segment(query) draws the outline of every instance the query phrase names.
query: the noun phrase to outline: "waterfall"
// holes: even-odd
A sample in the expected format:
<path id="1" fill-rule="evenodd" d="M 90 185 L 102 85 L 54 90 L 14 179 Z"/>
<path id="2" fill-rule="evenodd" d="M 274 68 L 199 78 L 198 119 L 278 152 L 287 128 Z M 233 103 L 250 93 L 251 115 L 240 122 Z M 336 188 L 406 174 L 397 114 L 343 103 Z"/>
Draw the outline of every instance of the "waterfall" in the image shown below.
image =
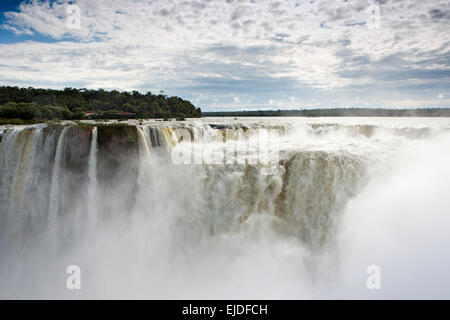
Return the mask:
<path id="1" fill-rule="evenodd" d="M 12 198 L 12 210 L 16 210 L 20 205 L 20 199 L 23 194 L 22 193 L 26 177 L 31 160 L 33 150 L 35 145 L 33 142 L 33 138 L 34 136 L 32 130 L 26 130 L 21 132 L 22 135 L 24 135 L 23 140 L 24 140 L 22 149 L 20 157 L 18 160 L 17 167 L 13 184 L 14 188 L 14 192 Z"/>
<path id="2" fill-rule="evenodd" d="M 97 177 L 97 134 L 97 127 L 92 128 L 92 134 L 90 150 L 88 166 L 88 217 L 90 226 L 94 226 L 97 221 L 98 210 L 97 201 L 98 201 L 97 194 L 97 184 L 98 186 Z"/>
<path id="3" fill-rule="evenodd" d="M 150 149 L 151 143 L 148 136 L 145 132 L 145 128 L 137 127 L 138 136 L 139 150 L 141 154 L 145 155 L 146 159 L 150 159 L 151 157 Z"/>
<path id="4" fill-rule="evenodd" d="M 40 140 L 42 136 L 42 129 L 36 129 L 27 131 L 26 140 L 16 174 L 16 180 L 14 183 L 14 195 L 12 199 L 14 201 L 11 210 L 15 212 L 16 220 L 18 221 L 17 228 L 22 229 L 26 227 L 27 223 L 33 217 L 30 217 L 30 211 L 27 207 L 28 203 L 26 197 L 34 192 L 33 188 L 35 185 L 35 180 L 36 176 L 34 167 L 37 161 L 38 152 L 43 152 L 39 150 L 40 144 Z"/>
<path id="5" fill-rule="evenodd" d="M 105 125 L 17 126 L 4 130 L 0 143 L 0 292 L 0 297 L 10 297 L 12 292 L 19 297 L 43 298 L 52 297 L 71 297 L 57 275 L 64 274 L 67 264 L 77 264 L 89 271 L 89 278 L 80 296 L 88 298 L 130 297 L 149 298 L 221 298 L 276 297 L 299 298 L 312 296 L 320 290 L 314 286 L 324 274 L 338 279 L 338 261 L 345 260 L 346 248 L 340 243 L 350 212 L 362 221 L 370 207 L 376 207 L 378 194 L 390 199 L 396 194 L 408 193 L 409 186 L 419 182 L 408 180 L 408 186 L 404 185 L 410 160 L 420 164 L 422 160 L 413 153 L 427 145 L 437 160 L 450 141 L 450 124 L 406 125 L 407 119 L 392 124 L 386 119 L 374 124 L 365 119 L 352 120 L 338 119 L 258 119 L 232 120 L 215 119 L 181 122 L 149 122 L 142 125 Z M 258 149 L 258 141 L 265 141 L 264 136 L 277 132 L 281 135 L 270 146 L 270 151 L 279 151 L 275 170 L 264 171 L 271 154 Z M 392 177 L 399 166 L 405 171 L 389 191 L 394 194 L 383 193 L 382 179 Z M 206 155 L 240 155 L 242 161 L 208 162 Z M 440 187 L 433 186 L 434 194 L 426 192 L 429 185 L 425 184 L 415 192 L 432 202 Z M 183 152 L 194 152 L 191 163 L 182 159 Z M 385 210 L 395 216 L 395 210 L 384 203 Z M 448 209 L 442 200 L 435 211 Z M 176 152 L 183 161 L 177 163 L 172 157 Z M 364 234 L 359 234 L 358 241 L 364 243 Z M 371 229 L 360 222 L 362 230 Z M 395 203 L 402 207 L 409 207 L 403 203 Z M 447 190 L 443 181 L 440 189 Z"/>
<path id="6" fill-rule="evenodd" d="M 57 226 L 57 222 L 59 213 L 60 205 L 60 200 L 59 196 L 60 189 L 61 173 L 63 165 L 64 150 L 65 136 L 67 131 L 70 127 L 64 127 L 61 132 L 57 143 L 55 157 L 53 163 L 53 168 L 51 182 L 51 186 L 49 198 L 49 202 L 48 223 L 49 228 L 53 229 Z"/>
<path id="7" fill-rule="evenodd" d="M 29 135 L 28 131 L 20 130 L 12 130 L 6 137 L 2 143 L 2 159 L 1 164 L 2 164 L 0 181 L 2 185 L 0 192 L 0 200 L 2 215 L 4 219 L 10 219 L 9 224 L 15 218 L 14 207 L 17 203 L 16 201 L 21 188 L 27 162 L 29 158 L 30 144 L 27 143 Z"/>
<path id="8" fill-rule="evenodd" d="M 336 219 L 350 198 L 355 195 L 356 191 L 361 185 L 364 170 L 362 160 L 347 153 L 329 153 L 321 151 L 315 152 L 296 152 L 285 164 L 286 173 L 283 178 L 283 188 L 277 201 L 277 215 L 283 217 L 287 224 L 286 229 L 295 234 L 307 245 L 318 248 L 330 241 L 333 236 Z"/>

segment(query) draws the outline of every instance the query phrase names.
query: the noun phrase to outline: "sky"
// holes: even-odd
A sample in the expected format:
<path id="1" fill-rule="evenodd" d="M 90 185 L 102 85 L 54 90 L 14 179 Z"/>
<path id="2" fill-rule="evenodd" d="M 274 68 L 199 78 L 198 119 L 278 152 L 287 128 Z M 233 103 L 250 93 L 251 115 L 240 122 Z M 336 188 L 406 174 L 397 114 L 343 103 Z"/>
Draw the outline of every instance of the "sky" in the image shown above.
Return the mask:
<path id="1" fill-rule="evenodd" d="M 0 0 L 0 85 L 48 88 L 99 88 L 158 93 L 161 89 L 170 96 L 175 95 L 189 100 L 204 111 L 349 107 L 413 108 L 424 107 L 450 107 L 450 0 L 221 0 L 36 0 L 28 1 Z"/>

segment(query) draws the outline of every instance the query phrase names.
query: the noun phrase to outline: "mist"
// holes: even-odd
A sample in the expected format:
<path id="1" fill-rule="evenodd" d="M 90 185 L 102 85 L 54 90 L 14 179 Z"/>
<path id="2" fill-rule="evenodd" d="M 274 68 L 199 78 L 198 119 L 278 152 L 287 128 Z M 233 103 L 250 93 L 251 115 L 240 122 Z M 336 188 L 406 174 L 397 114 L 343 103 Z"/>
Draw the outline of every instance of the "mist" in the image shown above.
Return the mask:
<path id="1" fill-rule="evenodd" d="M 117 299 L 306 299 L 329 298 L 448 298 L 449 277 L 445 273 L 449 265 L 446 253 L 449 246 L 447 186 L 450 176 L 450 134 L 447 119 L 407 119 L 245 119 L 231 120 L 207 119 L 169 124 L 150 122 L 142 124 L 130 123 L 119 126 L 86 125 L 11 127 L 2 129 L 0 172 L 1 181 L 0 298 Z M 177 164 L 170 158 L 173 154 L 199 150 L 217 155 L 224 155 L 224 148 L 237 147 L 242 144 L 249 147 L 244 164 Z M 276 146 L 280 151 L 279 165 L 266 171 L 268 161 L 255 162 L 253 149 L 261 132 L 280 132 Z M 69 265 L 78 265 L 81 271 L 81 290 L 68 290 L 66 269 Z M 381 290 L 368 290 L 366 267 L 377 264 L 381 271 Z M 197 138 L 190 141 L 181 138 L 187 131 Z"/>

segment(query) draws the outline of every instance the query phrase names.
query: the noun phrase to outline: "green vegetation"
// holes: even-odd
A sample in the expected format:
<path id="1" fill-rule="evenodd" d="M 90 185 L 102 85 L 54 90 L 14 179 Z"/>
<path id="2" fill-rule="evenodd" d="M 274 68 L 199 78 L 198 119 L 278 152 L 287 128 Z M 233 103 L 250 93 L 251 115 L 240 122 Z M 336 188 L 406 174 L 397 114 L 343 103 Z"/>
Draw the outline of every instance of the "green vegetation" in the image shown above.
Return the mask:
<path id="1" fill-rule="evenodd" d="M 110 124 L 96 125 L 99 129 L 98 144 L 104 144 L 112 138 L 120 139 L 125 137 L 128 143 L 137 143 L 137 137 L 136 128 L 127 124 L 116 123 L 118 124 Z"/>
<path id="2" fill-rule="evenodd" d="M 201 117 L 201 110 L 189 102 L 178 97 L 168 97 L 161 92 L 157 95 L 150 93 L 142 94 L 136 91 L 130 92 L 106 91 L 102 89 L 94 90 L 68 88 L 61 90 L 8 87 L 0 87 L 0 124 L 27 124 L 39 121 L 52 120 L 110 119 L 179 118 Z"/>
<path id="3" fill-rule="evenodd" d="M 34 124 L 39 123 L 39 121 L 31 120 L 13 119 L 6 119 L 0 118 L 0 125 L 30 125 Z"/>
<path id="4" fill-rule="evenodd" d="M 450 109 L 431 108 L 417 109 L 380 109 L 358 108 L 337 108 L 333 109 L 314 109 L 292 110 L 267 110 L 247 111 L 213 112 L 204 112 L 203 117 L 289 117 L 293 116 L 298 117 L 450 117 Z"/>

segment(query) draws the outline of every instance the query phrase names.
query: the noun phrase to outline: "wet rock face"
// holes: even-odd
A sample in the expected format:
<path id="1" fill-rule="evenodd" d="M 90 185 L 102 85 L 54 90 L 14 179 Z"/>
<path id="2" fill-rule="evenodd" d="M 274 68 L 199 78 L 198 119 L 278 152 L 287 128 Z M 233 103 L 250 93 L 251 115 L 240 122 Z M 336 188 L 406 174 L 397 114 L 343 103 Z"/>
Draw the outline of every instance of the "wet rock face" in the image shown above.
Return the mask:
<path id="1" fill-rule="evenodd" d="M 62 169 L 64 173 L 63 178 L 64 182 L 61 184 L 61 188 L 65 188 L 61 194 L 65 197 L 62 201 L 65 207 L 62 213 L 68 213 L 74 208 L 79 207 L 79 199 L 82 199 L 88 183 L 88 178 L 86 173 L 88 168 L 92 131 L 92 127 L 68 127 L 65 136 L 65 140 L 63 154 L 63 167 Z"/>
<path id="2" fill-rule="evenodd" d="M 128 201 L 120 204 L 126 206 L 133 203 L 135 192 L 138 173 L 138 161 L 139 155 L 137 139 L 137 130 L 135 126 L 121 125 L 113 125 L 109 126 L 98 126 L 98 182 L 104 192 L 104 199 L 111 199 L 111 193 L 123 194 Z M 109 204 L 103 203 L 107 206 Z"/>
<path id="3" fill-rule="evenodd" d="M 220 130 L 227 129 L 231 129 L 232 127 L 233 126 L 218 124 L 210 124 L 209 126 L 214 129 L 218 129 Z"/>
<path id="4" fill-rule="evenodd" d="M 136 127 L 124 125 L 122 126 L 102 126 L 98 127 L 98 141 L 99 155 L 98 170 L 99 180 L 105 183 L 120 183 L 121 180 L 117 181 L 118 175 L 124 171 L 128 173 L 135 171 L 137 172 L 137 163 L 138 151 Z"/>
<path id="5" fill-rule="evenodd" d="M 77 177 L 84 175 L 87 169 L 90 150 L 92 131 L 92 127 L 70 127 L 66 134 L 66 138 L 68 142 L 66 145 L 65 156 L 65 165 L 69 172 L 73 175 Z"/>

